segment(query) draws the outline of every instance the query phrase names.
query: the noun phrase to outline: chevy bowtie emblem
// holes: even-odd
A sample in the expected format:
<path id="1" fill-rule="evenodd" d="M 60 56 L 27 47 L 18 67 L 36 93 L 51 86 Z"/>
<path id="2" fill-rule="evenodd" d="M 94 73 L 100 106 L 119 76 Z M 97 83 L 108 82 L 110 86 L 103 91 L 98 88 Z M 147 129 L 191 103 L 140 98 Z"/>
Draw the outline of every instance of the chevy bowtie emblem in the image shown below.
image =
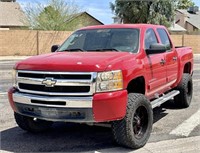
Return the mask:
<path id="1" fill-rule="evenodd" d="M 56 83 L 56 79 L 55 81 L 54 78 L 45 78 L 42 82 L 42 84 L 46 86 L 47 87 L 54 87 Z"/>

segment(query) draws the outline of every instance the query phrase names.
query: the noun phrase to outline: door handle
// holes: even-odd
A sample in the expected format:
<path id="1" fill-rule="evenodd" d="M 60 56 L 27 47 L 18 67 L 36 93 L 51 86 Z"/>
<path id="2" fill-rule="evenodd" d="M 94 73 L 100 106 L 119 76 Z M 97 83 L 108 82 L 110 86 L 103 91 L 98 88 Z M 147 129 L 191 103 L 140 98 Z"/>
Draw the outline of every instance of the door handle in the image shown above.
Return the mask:
<path id="1" fill-rule="evenodd" d="M 163 65 L 167 62 L 163 59 L 161 59 L 160 64 Z"/>
<path id="2" fill-rule="evenodd" d="M 173 61 L 177 61 L 177 57 L 175 57 L 177 56 L 173 57 Z"/>

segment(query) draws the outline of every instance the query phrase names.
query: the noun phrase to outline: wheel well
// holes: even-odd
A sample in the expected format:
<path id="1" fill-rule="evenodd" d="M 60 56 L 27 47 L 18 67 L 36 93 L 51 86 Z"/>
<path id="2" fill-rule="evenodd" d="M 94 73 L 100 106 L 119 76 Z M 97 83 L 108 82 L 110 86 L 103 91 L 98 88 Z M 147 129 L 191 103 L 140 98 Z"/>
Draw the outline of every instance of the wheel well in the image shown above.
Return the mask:
<path id="1" fill-rule="evenodd" d="M 130 81 L 127 88 L 128 93 L 138 93 L 145 94 L 145 81 L 144 77 L 139 77 L 137 78 L 136 78 Z"/>
<path id="2" fill-rule="evenodd" d="M 184 73 L 189 73 L 190 75 L 191 71 L 191 63 L 186 63 L 184 67 Z"/>

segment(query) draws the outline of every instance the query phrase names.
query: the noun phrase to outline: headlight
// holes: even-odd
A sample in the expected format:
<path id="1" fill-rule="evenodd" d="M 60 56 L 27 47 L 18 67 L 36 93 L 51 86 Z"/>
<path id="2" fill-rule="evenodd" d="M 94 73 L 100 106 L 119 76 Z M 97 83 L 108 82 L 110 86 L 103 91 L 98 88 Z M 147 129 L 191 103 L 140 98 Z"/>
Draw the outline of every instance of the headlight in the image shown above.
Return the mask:
<path id="1" fill-rule="evenodd" d="M 115 71 L 111 71 L 98 73 L 97 78 L 96 88 L 96 92 L 101 92 L 114 91 L 123 89 L 123 78 L 121 70 L 117 70 Z"/>
<path id="2" fill-rule="evenodd" d="M 13 69 L 12 74 L 13 87 L 16 87 L 17 85 L 17 70 Z"/>

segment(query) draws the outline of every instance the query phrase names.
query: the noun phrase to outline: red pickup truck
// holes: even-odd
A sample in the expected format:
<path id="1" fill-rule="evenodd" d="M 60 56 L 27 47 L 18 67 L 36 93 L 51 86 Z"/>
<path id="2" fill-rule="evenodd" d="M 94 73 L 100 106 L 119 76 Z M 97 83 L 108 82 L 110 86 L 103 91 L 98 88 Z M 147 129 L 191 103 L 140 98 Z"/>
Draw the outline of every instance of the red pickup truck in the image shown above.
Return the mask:
<path id="1" fill-rule="evenodd" d="M 193 70 L 193 55 L 191 47 L 175 47 L 173 44 L 168 32 L 164 26 L 144 24 L 121 24 L 119 25 L 113 25 L 93 26 L 80 29 L 75 32 L 60 46 L 56 45 L 52 46 L 52 53 L 32 57 L 16 64 L 14 68 L 14 86 L 9 90 L 8 95 L 10 104 L 14 112 L 15 119 L 20 128 L 30 132 L 40 132 L 46 130 L 51 127 L 52 123 L 58 121 L 84 123 L 110 123 L 115 141 L 122 146 L 133 148 L 139 148 L 145 145 L 149 138 L 152 129 L 153 119 L 152 109 L 173 98 L 175 103 L 178 107 L 187 108 L 191 102 L 193 90 L 192 78 Z"/>

